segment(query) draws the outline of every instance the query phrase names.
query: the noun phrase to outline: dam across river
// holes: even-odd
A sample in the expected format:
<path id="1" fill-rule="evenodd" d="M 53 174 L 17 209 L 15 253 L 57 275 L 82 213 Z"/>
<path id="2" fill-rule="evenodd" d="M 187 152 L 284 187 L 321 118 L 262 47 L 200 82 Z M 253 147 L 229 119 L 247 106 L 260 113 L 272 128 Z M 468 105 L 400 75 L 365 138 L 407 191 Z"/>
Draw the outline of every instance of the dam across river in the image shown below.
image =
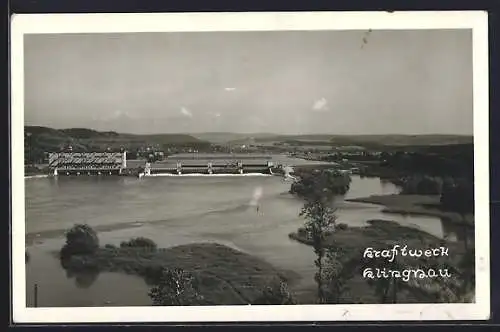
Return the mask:
<path id="1" fill-rule="evenodd" d="M 197 154 L 181 154 L 169 156 L 163 161 L 150 164 L 146 164 L 144 171 L 146 175 L 165 174 L 176 174 L 180 175 L 185 174 L 246 174 L 253 173 L 272 174 L 273 170 L 279 167 L 278 163 L 272 160 L 272 157 L 266 155 L 248 154 Z"/>
<path id="2" fill-rule="evenodd" d="M 178 175 L 189 174 L 247 174 L 252 173 L 273 174 L 273 170 L 278 170 L 280 166 L 271 156 L 259 154 L 241 154 L 195 153 L 170 155 L 163 160 L 151 163 L 144 160 L 127 160 L 127 152 L 117 153 L 102 153 L 87 152 L 83 153 L 50 153 L 49 169 L 52 176 L 60 175 L 64 176 L 75 175 L 89 176 L 94 175 L 120 175 L 138 173 L 146 176 L 166 174 Z"/>

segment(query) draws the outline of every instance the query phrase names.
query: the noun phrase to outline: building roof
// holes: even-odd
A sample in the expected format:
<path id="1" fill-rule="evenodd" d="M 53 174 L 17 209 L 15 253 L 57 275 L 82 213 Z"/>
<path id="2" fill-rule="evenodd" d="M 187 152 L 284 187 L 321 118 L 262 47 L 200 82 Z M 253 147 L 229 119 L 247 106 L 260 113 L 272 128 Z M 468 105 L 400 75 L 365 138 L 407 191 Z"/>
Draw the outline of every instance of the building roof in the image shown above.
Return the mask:
<path id="1" fill-rule="evenodd" d="M 49 168 L 62 167 L 99 167 L 104 165 L 117 168 L 121 167 L 123 160 L 123 154 L 119 152 L 102 152 L 97 153 L 89 152 L 82 153 L 72 152 L 67 152 L 63 153 L 49 153 Z"/>

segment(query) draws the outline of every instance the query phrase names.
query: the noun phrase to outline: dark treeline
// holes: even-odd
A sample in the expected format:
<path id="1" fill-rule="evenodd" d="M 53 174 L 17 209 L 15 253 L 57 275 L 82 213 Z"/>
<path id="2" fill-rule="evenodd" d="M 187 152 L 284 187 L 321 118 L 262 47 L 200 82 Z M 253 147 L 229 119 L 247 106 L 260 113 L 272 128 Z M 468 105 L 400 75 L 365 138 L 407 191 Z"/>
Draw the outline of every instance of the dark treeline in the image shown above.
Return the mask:
<path id="1" fill-rule="evenodd" d="M 460 178 L 444 177 L 446 178 L 416 175 L 397 179 L 394 183 L 401 187 L 401 195 L 440 195 L 441 210 L 458 212 L 462 214 L 472 213 L 474 210 L 474 183 L 472 179 L 464 178 Z"/>
<path id="2" fill-rule="evenodd" d="M 422 149 L 418 151 L 410 152 L 404 152 L 398 151 L 394 153 L 384 152 L 380 153 L 380 166 L 393 169 L 403 173 L 435 176 L 444 177 L 465 178 L 472 179 L 474 175 L 474 157 L 473 144 L 468 145 L 462 145 L 442 147 L 430 147 L 426 150 Z"/>
<path id="3" fill-rule="evenodd" d="M 458 144 L 442 146 L 414 147 L 410 152 L 396 151 L 389 152 L 385 151 L 380 154 L 378 165 L 370 165 L 360 170 L 360 175 L 375 175 L 387 180 L 401 187 L 401 194 L 440 195 L 441 209 L 463 213 L 472 213 L 474 209 L 474 153 L 472 144 Z"/>
<path id="4" fill-rule="evenodd" d="M 448 210 L 457 212 L 463 214 L 474 213 L 474 182 L 467 179 L 458 180 L 451 184 L 445 184 L 442 189 L 440 201 L 442 208 Z"/>
<path id="5" fill-rule="evenodd" d="M 417 175 L 415 176 L 411 176 L 399 178 L 394 183 L 401 187 L 401 194 L 414 195 L 414 194 L 425 195 L 439 195 L 442 193 L 442 189 L 444 185 L 444 180 L 439 177 Z M 446 182 L 452 183 L 455 181 L 451 178 L 447 178 Z"/>
<path id="6" fill-rule="evenodd" d="M 472 213 L 474 206 L 474 153 L 472 144 L 456 144 L 443 146 L 410 147 L 407 152 L 397 147 L 392 151 L 384 151 L 380 153 L 368 153 L 346 154 L 336 153 L 330 157 L 337 160 L 342 158 L 367 160 L 372 162 L 363 165 L 359 170 L 360 176 L 376 176 L 389 181 L 400 187 L 402 195 L 441 195 L 441 209 L 463 213 Z M 331 170 L 298 169 L 295 174 L 300 180 L 291 185 L 290 192 L 303 197 L 317 188 L 335 190 L 335 195 L 343 195 L 349 189 L 350 177 Z"/>

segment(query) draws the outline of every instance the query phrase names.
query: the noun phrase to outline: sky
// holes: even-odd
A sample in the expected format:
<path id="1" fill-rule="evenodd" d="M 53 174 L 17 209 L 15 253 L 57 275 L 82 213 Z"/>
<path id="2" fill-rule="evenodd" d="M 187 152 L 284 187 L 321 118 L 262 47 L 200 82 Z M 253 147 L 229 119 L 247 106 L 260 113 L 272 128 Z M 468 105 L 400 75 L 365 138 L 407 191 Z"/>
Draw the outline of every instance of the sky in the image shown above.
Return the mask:
<path id="1" fill-rule="evenodd" d="M 24 43 L 25 124 L 61 128 L 81 127 L 129 133 L 182 133 L 225 132 L 299 134 L 472 134 L 473 91 L 472 86 L 472 30 L 367 30 L 361 31 L 278 31 L 256 32 L 179 32 L 107 34 L 50 34 L 26 35 Z"/>

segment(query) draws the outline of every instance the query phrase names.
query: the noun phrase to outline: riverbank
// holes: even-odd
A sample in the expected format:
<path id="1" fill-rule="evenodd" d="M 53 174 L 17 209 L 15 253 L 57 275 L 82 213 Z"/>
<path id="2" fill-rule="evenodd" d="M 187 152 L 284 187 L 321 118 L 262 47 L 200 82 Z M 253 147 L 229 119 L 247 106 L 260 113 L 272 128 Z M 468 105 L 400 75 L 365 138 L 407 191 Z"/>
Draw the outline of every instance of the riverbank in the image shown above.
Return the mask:
<path id="1" fill-rule="evenodd" d="M 462 244 L 445 241 L 420 230 L 402 226 L 395 222 L 387 220 L 368 220 L 369 226 L 361 227 L 338 227 L 327 235 L 324 241 L 326 249 L 340 250 L 342 254 L 339 259 L 343 257 L 350 257 L 359 258 L 354 261 L 356 267 L 352 277 L 346 281 L 346 292 L 341 295 L 338 303 L 356 303 L 371 304 L 380 303 L 380 299 L 376 292 L 375 288 L 370 286 L 363 274 L 364 268 L 389 267 L 387 260 L 380 266 L 366 258 L 362 258 L 365 248 L 390 249 L 395 245 L 406 246 L 411 249 L 449 248 L 446 256 L 428 258 L 422 256 L 418 258 L 406 256 L 396 256 L 398 266 L 408 269 L 414 269 L 438 266 L 447 266 L 451 270 L 455 271 L 463 259 L 466 252 Z M 415 288 L 416 292 L 410 290 L 398 292 L 397 303 L 416 303 L 429 302 L 436 303 L 436 295 L 440 290 L 431 285 L 429 281 L 413 279 L 413 283 L 425 283 Z M 299 228 L 297 232 L 289 233 L 290 238 L 306 245 L 312 246 L 312 241 L 307 235 L 303 228 Z M 464 269 L 473 271 L 474 263 Z M 429 288 L 424 291 L 417 291 L 420 287 Z M 411 283 L 405 283 L 404 287 L 412 284 Z M 447 302 L 443 298 L 441 302 Z"/>
<path id="2" fill-rule="evenodd" d="M 346 201 L 364 203 L 375 204 L 385 206 L 381 212 L 408 215 L 413 215 L 432 216 L 444 219 L 444 220 L 458 224 L 463 225 L 465 220 L 466 225 L 473 227 L 474 225 L 474 215 L 466 215 L 464 219 L 460 214 L 448 211 L 444 211 L 440 209 L 440 195 L 408 195 L 394 194 L 392 195 L 374 195 L 351 199 L 346 199 Z"/>
<path id="3" fill-rule="evenodd" d="M 25 178 L 27 178 L 46 177 L 49 173 L 49 169 L 47 166 L 41 165 L 25 165 L 24 168 L 24 172 Z"/>
<path id="4" fill-rule="evenodd" d="M 25 175 L 25 177 L 23 178 L 28 179 L 43 178 L 47 178 L 50 176 L 47 174 L 37 174 L 35 175 Z"/>
<path id="5" fill-rule="evenodd" d="M 98 249 L 93 255 L 73 256 L 62 262 L 63 267 L 72 274 L 77 275 L 81 273 L 117 272 L 136 275 L 143 277 L 149 285 L 154 285 L 162 268 L 179 268 L 194 275 L 197 281 L 199 294 L 204 297 L 199 304 L 204 305 L 236 305 L 250 304 L 262 295 L 262 291 L 274 281 L 283 278 L 289 285 L 298 279 L 298 275 L 290 271 L 279 270 L 268 263 L 251 255 L 236 250 L 223 245 L 211 243 L 196 243 L 164 249 L 159 249 L 116 247 L 108 245 Z"/>

